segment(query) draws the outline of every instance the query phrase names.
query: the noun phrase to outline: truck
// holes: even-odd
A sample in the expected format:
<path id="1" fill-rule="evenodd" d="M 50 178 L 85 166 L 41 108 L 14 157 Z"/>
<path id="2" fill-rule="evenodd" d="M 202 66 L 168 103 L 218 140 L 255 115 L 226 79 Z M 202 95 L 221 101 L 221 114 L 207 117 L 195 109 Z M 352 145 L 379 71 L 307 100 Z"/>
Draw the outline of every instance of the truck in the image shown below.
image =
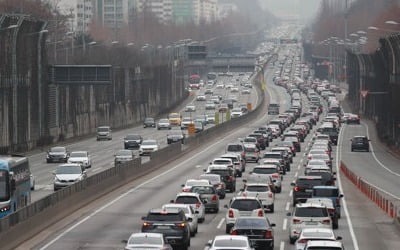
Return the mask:
<path id="1" fill-rule="evenodd" d="M 268 110 L 268 114 L 271 115 L 278 115 L 279 113 L 280 105 L 275 103 L 271 103 L 270 105 L 269 103 Z"/>

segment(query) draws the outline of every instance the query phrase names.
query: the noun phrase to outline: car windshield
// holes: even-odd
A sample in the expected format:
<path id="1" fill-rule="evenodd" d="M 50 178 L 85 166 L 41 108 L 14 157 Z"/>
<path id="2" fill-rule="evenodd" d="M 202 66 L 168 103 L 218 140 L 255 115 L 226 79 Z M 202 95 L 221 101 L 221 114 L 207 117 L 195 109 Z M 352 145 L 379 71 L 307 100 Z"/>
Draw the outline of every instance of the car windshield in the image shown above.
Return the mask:
<path id="1" fill-rule="evenodd" d="M 181 221 L 182 219 L 180 215 L 181 214 L 175 213 L 151 213 L 147 216 L 146 220 L 151 221 Z"/>
<path id="2" fill-rule="evenodd" d="M 146 117 L 145 122 L 154 122 L 154 119 L 152 118 L 147 118 Z"/>
<path id="3" fill-rule="evenodd" d="M 169 120 L 167 119 L 161 119 L 160 118 L 159 123 L 169 123 Z"/>
<path id="4" fill-rule="evenodd" d="M 109 128 L 107 127 L 100 127 L 96 130 L 98 130 L 98 132 L 108 132 L 109 130 Z"/>
<path id="5" fill-rule="evenodd" d="M 81 174 L 82 172 L 82 168 L 79 166 L 62 166 L 58 168 L 57 167 L 56 173 L 57 175 L 64 174 Z"/>
<path id="6" fill-rule="evenodd" d="M 243 151 L 243 146 L 238 144 L 234 144 L 236 145 L 229 145 L 228 144 L 227 151 L 232 152 L 238 152 Z"/>
<path id="7" fill-rule="evenodd" d="M 338 197 L 338 189 L 332 189 L 318 188 L 313 190 L 313 196 L 318 197 Z"/>
<path id="8" fill-rule="evenodd" d="M 221 159 L 219 160 L 215 160 L 214 159 L 213 164 L 218 165 L 227 165 L 231 164 L 231 161 L 229 160 L 225 160 Z"/>
<path id="9" fill-rule="evenodd" d="M 9 181 L 9 176 L 7 171 L 5 170 L 0 170 L 0 201 L 6 201 L 10 199 Z"/>
<path id="10" fill-rule="evenodd" d="M 197 193 L 200 194 L 214 194 L 216 193 L 214 188 L 213 187 L 203 186 L 193 186 L 191 190 L 191 192 Z"/>
<path id="11" fill-rule="evenodd" d="M 246 191 L 251 192 L 265 192 L 269 191 L 269 187 L 267 186 L 247 186 L 246 189 Z"/>
<path id="12" fill-rule="evenodd" d="M 119 156 L 132 156 L 132 151 L 128 150 L 120 150 L 122 151 L 118 151 L 116 155 Z"/>
<path id="13" fill-rule="evenodd" d="M 227 176 L 231 175 L 230 171 L 228 170 L 216 169 L 214 169 L 210 171 L 210 173 L 215 174 L 217 174 L 221 176 Z"/>
<path id="14" fill-rule="evenodd" d="M 179 196 L 178 198 L 177 196 L 175 203 L 180 204 L 196 204 L 199 200 L 198 201 L 197 197 L 191 196 Z"/>
<path id="15" fill-rule="evenodd" d="M 147 141 L 143 141 L 142 144 L 143 145 L 156 145 L 156 141 L 154 140 L 145 140 Z"/>
<path id="16" fill-rule="evenodd" d="M 252 218 L 238 218 L 235 223 L 235 227 L 242 228 L 267 228 L 268 226 L 267 221 L 266 219 Z"/>
<path id="17" fill-rule="evenodd" d="M 171 114 L 170 113 L 169 118 L 180 118 L 179 114 Z"/>
<path id="18" fill-rule="evenodd" d="M 78 157 L 87 157 L 87 153 L 85 152 L 72 152 L 70 155 L 71 158 Z"/>
<path id="19" fill-rule="evenodd" d="M 261 207 L 260 203 L 256 200 L 250 199 L 245 199 L 241 200 L 236 200 L 232 202 L 231 207 L 231 208 L 236 209 L 242 211 L 252 211 L 256 209 L 260 209 Z"/>
<path id="20" fill-rule="evenodd" d="M 251 152 L 249 153 L 253 152 L 257 152 L 257 149 L 254 147 L 246 147 L 245 150 L 247 152 Z"/>
<path id="21" fill-rule="evenodd" d="M 128 244 L 133 245 L 140 245 L 144 244 L 155 245 L 162 245 L 163 243 L 162 239 L 159 237 L 154 237 L 146 235 L 146 236 L 135 237 L 131 237 L 129 240 Z"/>
<path id="22" fill-rule="evenodd" d="M 54 147 L 49 151 L 53 152 L 62 153 L 66 152 L 66 149 L 63 147 Z"/>
<path id="23" fill-rule="evenodd" d="M 138 135 L 128 135 L 127 134 L 126 139 L 131 140 L 139 140 L 140 138 L 140 136 Z"/>
<path id="24" fill-rule="evenodd" d="M 254 168 L 253 171 L 253 173 L 260 174 L 273 174 L 278 172 L 279 171 L 275 168 Z"/>
<path id="25" fill-rule="evenodd" d="M 225 249 L 229 248 L 243 248 L 248 246 L 247 242 L 243 240 L 235 239 L 219 239 L 214 242 L 214 247 L 220 247 Z"/>
<path id="26" fill-rule="evenodd" d="M 299 217 L 327 217 L 328 215 L 327 209 L 326 208 L 316 207 L 297 207 L 295 211 L 294 216 Z"/>

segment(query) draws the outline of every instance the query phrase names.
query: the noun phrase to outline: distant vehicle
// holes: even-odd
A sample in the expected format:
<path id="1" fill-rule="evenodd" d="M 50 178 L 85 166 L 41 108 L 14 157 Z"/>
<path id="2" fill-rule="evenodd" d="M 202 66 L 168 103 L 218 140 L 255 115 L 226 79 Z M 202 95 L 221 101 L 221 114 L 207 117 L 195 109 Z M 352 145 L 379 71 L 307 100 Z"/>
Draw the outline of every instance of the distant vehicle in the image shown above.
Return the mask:
<path id="1" fill-rule="evenodd" d="M 54 191 L 55 191 L 73 184 L 79 181 L 86 179 L 87 175 L 85 168 L 82 165 L 74 163 L 69 163 L 58 166 L 57 168 L 53 173 L 55 177 L 54 178 L 53 187 L 54 185 Z"/>
<path id="2" fill-rule="evenodd" d="M 139 148 L 143 140 L 143 139 L 140 135 L 136 134 L 128 134 L 124 139 L 124 148 L 126 149 L 135 148 Z"/>
<path id="3" fill-rule="evenodd" d="M 185 112 L 195 112 L 196 110 L 196 106 L 194 104 L 190 104 L 185 107 Z"/>
<path id="4" fill-rule="evenodd" d="M 112 133 L 111 135 L 112 130 L 111 130 L 110 126 L 101 126 L 97 128 L 97 141 L 105 139 L 106 140 L 112 140 Z"/>
<path id="5" fill-rule="evenodd" d="M 181 126 L 181 122 L 182 116 L 178 113 L 170 113 L 168 116 L 169 121 L 172 126 Z"/>
<path id="6" fill-rule="evenodd" d="M 133 151 L 129 150 L 119 150 L 115 155 L 115 161 L 114 159 L 115 164 L 123 163 L 126 162 L 131 161 L 135 158 L 134 157 Z"/>
<path id="7" fill-rule="evenodd" d="M 91 168 L 92 165 L 90 153 L 86 151 L 73 151 L 75 152 L 71 152 L 69 157 L 68 159 L 68 163 L 74 163 L 79 164 L 85 168 Z"/>
<path id="8" fill-rule="evenodd" d="M 66 163 L 68 161 L 69 153 L 65 147 L 53 147 L 47 152 L 46 161 L 47 163 L 56 162 L 62 162 Z"/>
<path id="9" fill-rule="evenodd" d="M 254 248 L 252 248 L 251 244 L 247 236 L 231 235 L 217 235 L 219 236 L 215 236 L 214 240 L 207 241 L 206 248 L 208 247 L 208 250 L 220 250 L 224 249 L 241 250 L 254 250 Z"/>
<path id="10" fill-rule="evenodd" d="M 367 152 L 369 152 L 369 141 L 370 141 L 367 136 L 354 136 L 351 140 L 351 150 L 352 152 L 356 150 L 363 150 Z"/>
<path id="11" fill-rule="evenodd" d="M 170 144 L 176 142 L 181 142 L 183 144 L 185 140 L 185 135 L 182 130 L 169 130 L 167 134 L 167 144 Z"/>
<path id="12" fill-rule="evenodd" d="M 156 126 L 156 124 L 154 118 L 148 117 L 146 118 L 145 119 L 143 125 L 144 128 L 151 127 L 155 128 Z"/>
<path id="13" fill-rule="evenodd" d="M 31 202 L 31 179 L 32 181 L 28 158 L 21 156 L 14 156 L 2 155 L 0 158 L 0 218 L 4 217 L 14 212 L 18 209 L 23 208 Z"/>
<path id="14" fill-rule="evenodd" d="M 139 150 L 139 154 L 140 156 L 147 155 L 152 155 L 150 154 L 160 149 L 159 145 L 157 141 L 152 139 L 146 139 L 148 140 L 143 140 L 143 141 L 140 146 Z"/>
<path id="15" fill-rule="evenodd" d="M 207 79 L 210 80 L 215 80 L 217 78 L 217 74 L 213 72 L 209 72 L 207 75 Z"/>
<path id="16" fill-rule="evenodd" d="M 169 119 L 160 119 L 157 124 L 157 130 L 166 129 L 171 129 L 171 125 Z"/>
<path id="17" fill-rule="evenodd" d="M 131 235 L 126 243 L 125 250 L 149 249 L 155 249 L 172 250 L 172 247 L 164 241 L 164 237 L 163 234 L 159 233 L 135 233 Z"/>
<path id="18" fill-rule="evenodd" d="M 280 106 L 279 104 L 271 103 L 270 105 L 269 103 L 268 110 L 268 114 L 273 115 L 278 115 L 279 113 Z"/>

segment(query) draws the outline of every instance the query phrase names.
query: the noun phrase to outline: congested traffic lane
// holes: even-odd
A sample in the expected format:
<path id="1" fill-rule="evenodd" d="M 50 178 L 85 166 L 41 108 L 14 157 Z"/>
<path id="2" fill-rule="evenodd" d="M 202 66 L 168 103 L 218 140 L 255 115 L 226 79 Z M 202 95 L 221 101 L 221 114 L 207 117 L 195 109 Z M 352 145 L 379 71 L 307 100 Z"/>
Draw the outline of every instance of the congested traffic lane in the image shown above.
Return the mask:
<path id="1" fill-rule="evenodd" d="M 110 141 L 96 141 L 95 137 L 83 140 L 66 146 L 69 151 L 78 151 L 82 150 L 90 153 L 92 161 L 92 168 L 87 170 L 89 176 L 114 166 L 114 155 L 119 149 L 123 149 L 123 137 L 130 133 L 135 133 L 139 134 L 145 139 L 156 139 L 160 144 L 161 148 L 167 146 L 167 136 L 168 130 L 158 130 L 154 128 L 144 128 L 141 126 L 136 126 L 136 127 L 113 132 L 113 139 Z M 52 173 L 60 163 L 46 163 L 46 152 L 39 153 L 29 156 L 31 170 L 35 178 L 35 191 L 32 192 L 32 201 L 37 200 L 53 192 L 53 181 L 54 177 Z M 184 108 L 189 103 L 196 105 L 196 112 L 193 113 L 194 118 L 197 114 L 204 114 L 204 102 L 195 102 L 195 97 L 200 93 L 204 93 L 204 88 L 193 92 L 189 102 L 176 109 L 176 111 L 182 112 L 183 116 L 185 115 Z M 250 95 L 239 95 L 238 101 L 241 103 L 245 103 L 250 102 L 254 106 L 258 100 L 256 90 L 253 88 Z M 219 93 L 225 94 L 228 90 L 218 90 Z M 150 157 L 142 157 L 144 161 L 148 161 Z M 134 151 L 136 158 L 139 155 L 137 150 Z M 207 125 L 205 129 L 212 127 L 214 125 Z M 215 85 L 212 89 L 216 89 Z"/>

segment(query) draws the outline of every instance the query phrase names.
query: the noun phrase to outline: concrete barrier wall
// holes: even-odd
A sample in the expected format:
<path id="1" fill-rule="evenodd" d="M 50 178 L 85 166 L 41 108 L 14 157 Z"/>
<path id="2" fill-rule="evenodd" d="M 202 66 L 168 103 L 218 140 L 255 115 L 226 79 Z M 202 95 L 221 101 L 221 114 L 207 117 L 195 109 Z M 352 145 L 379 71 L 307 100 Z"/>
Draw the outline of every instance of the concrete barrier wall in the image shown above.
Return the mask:
<path id="1" fill-rule="evenodd" d="M 97 199 L 118 188 L 159 168 L 193 150 L 205 142 L 209 142 L 211 138 L 229 133 L 233 129 L 245 124 L 263 114 L 266 110 L 266 100 L 264 92 L 262 91 L 259 82 L 256 85 L 260 100 L 256 108 L 245 115 L 225 122 L 186 139 L 184 148 L 180 143 L 172 144 L 156 152 L 151 155 L 151 160 L 145 163 L 141 163 L 141 159 L 137 157 L 134 161 L 118 165 L 112 168 L 105 170 L 87 178 L 87 179 L 60 190 L 31 204 L 0 220 L 0 240 L 2 243 L 1 249 L 12 249 L 65 217 Z"/>

